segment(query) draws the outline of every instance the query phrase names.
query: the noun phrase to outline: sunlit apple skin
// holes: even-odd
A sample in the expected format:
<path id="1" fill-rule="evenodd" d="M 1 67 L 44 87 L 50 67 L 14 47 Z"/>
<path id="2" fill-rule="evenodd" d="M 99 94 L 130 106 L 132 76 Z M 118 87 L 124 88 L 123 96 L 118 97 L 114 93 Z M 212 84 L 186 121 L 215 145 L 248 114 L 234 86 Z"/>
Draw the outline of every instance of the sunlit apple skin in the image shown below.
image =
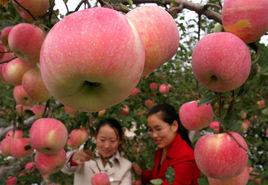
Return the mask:
<path id="1" fill-rule="evenodd" d="M 155 6 L 149 5 L 151 6 L 141 6 L 130 11 L 126 15 L 131 22 L 133 22 L 141 37 L 145 48 L 145 65 L 143 75 L 146 76 L 152 72 L 170 59 L 175 55 L 179 46 L 179 32 L 176 23 L 170 14 L 161 7 L 159 6 Z"/>
<path id="2" fill-rule="evenodd" d="M 250 52 L 246 44 L 239 38 L 232 33 L 224 32 L 218 32 L 216 33 L 208 34 L 201 39 L 193 49 L 192 58 L 192 67 L 193 73 L 195 77 L 201 84 L 207 88 L 212 91 L 219 92 L 224 92 L 233 90 L 239 87 L 244 84 L 248 77 L 250 72 L 251 66 L 251 61 Z"/>
<path id="3" fill-rule="evenodd" d="M 46 38 L 42 47 L 41 54 L 41 74 L 45 84 L 50 94 L 66 105 L 74 108 L 80 111 L 92 112 L 96 112 L 118 103 L 128 97 L 132 89 L 136 86 L 140 79 L 143 71 L 145 57 L 143 44 L 136 30 L 123 14 L 111 9 L 97 7 L 99 8 L 92 8 L 73 13 L 60 21 L 51 29 Z"/>
<path id="4" fill-rule="evenodd" d="M 202 172 L 204 174 L 209 177 L 214 178 L 228 178 L 233 177 L 238 175 L 246 168 L 248 161 L 248 147 L 246 142 L 243 137 L 239 134 L 235 132 L 227 132 L 229 133 L 211 134 L 206 134 L 199 138 L 195 146 L 194 152 L 195 158 L 197 165 Z"/>
<path id="5" fill-rule="evenodd" d="M 268 0 L 224 0 L 222 11 L 222 18 L 223 24 L 225 31 L 230 32 L 240 37 L 243 41 L 247 43 L 251 43 L 256 41 L 263 35 L 268 31 Z"/>

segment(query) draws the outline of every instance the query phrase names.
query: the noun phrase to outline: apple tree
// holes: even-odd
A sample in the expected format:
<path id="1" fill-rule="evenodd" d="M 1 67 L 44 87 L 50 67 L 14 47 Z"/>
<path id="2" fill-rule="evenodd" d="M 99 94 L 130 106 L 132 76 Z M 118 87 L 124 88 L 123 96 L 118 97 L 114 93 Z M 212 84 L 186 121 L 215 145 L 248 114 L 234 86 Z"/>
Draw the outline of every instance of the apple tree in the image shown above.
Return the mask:
<path id="1" fill-rule="evenodd" d="M 225 185 L 268 184 L 268 117 L 268 60 L 268 0 L 215 0 L 199 1 L 177 0 L 173 1 L 165 0 L 102 0 L 94 1 L 82 0 L 72 7 L 69 1 L 42 0 L 38 1 L 8 0 L 0 0 L 0 116 L 0 184 L 73 184 L 73 176 L 63 174 L 60 170 L 66 160 L 66 152 L 79 148 L 94 150 L 95 122 L 105 117 L 113 117 L 120 120 L 125 132 L 125 138 L 121 151 L 130 161 L 138 163 L 144 168 L 152 167 L 155 146 L 148 136 L 146 125 L 146 114 L 151 107 L 159 103 L 169 103 L 176 107 L 182 123 L 190 131 L 189 135 L 194 145 L 197 164 L 202 173 L 200 185 Z M 42 138 L 51 138 L 44 148 Z M 172 185 L 172 170 L 166 174 Z M 133 175 L 133 184 L 138 182 L 139 176 Z M 48 136 L 51 130 L 57 134 Z M 64 8 L 59 8 L 58 3 L 62 3 Z"/>

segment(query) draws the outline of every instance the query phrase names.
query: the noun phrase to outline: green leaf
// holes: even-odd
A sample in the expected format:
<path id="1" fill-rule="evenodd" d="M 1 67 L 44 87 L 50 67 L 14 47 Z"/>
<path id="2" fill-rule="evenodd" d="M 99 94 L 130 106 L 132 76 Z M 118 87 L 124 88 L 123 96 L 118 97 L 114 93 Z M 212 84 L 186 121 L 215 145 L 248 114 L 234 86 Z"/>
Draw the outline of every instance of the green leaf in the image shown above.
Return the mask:
<path id="1" fill-rule="evenodd" d="M 210 103 L 218 97 L 218 94 L 211 94 L 211 93 L 207 95 L 198 101 L 198 104 L 199 106 L 206 103 Z"/>
<path id="2" fill-rule="evenodd" d="M 268 47 L 263 44 L 258 44 L 258 48 L 257 52 L 258 58 L 257 63 L 262 67 L 266 67 L 267 69 L 268 65 L 268 59 L 267 61 L 268 57 Z"/>
<path id="3" fill-rule="evenodd" d="M 175 177 L 175 172 L 174 168 L 170 167 L 168 167 L 167 172 L 166 170 L 165 176 L 169 184 L 173 184 Z"/>
<path id="4" fill-rule="evenodd" d="M 162 179 L 154 179 L 149 182 L 153 185 L 161 185 L 163 183 Z"/>

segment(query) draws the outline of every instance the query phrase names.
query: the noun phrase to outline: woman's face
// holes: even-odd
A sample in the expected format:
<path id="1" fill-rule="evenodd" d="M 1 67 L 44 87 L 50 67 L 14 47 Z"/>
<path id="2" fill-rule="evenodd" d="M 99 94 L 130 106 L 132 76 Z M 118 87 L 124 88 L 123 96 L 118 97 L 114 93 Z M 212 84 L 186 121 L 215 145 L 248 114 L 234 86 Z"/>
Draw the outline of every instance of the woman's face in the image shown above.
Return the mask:
<path id="1" fill-rule="evenodd" d="M 96 146 L 99 153 L 103 158 L 107 158 L 110 157 L 117 152 L 118 148 L 120 143 L 119 138 L 115 130 L 108 125 L 103 125 L 105 126 L 101 127 L 96 137 Z"/>
<path id="2" fill-rule="evenodd" d="M 164 148 L 170 145 L 176 135 L 178 127 L 178 125 L 177 121 L 174 121 L 173 124 L 170 125 L 166 122 L 161 119 L 161 113 L 155 113 L 157 114 L 150 115 L 147 119 L 147 124 L 149 132 L 150 137 L 152 138 L 159 148 Z"/>

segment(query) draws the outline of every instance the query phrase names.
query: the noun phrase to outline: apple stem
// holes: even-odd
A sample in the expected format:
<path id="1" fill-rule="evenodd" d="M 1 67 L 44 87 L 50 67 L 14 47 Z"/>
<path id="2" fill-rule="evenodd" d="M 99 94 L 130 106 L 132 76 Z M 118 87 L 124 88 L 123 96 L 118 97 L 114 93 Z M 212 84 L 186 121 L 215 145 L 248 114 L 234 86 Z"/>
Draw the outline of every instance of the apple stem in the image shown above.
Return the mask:
<path id="1" fill-rule="evenodd" d="M 28 9 L 24 7 L 16 0 L 14 0 L 15 3 L 29 14 L 32 18 L 32 19 L 36 21 L 36 19 L 33 15 Z"/>

